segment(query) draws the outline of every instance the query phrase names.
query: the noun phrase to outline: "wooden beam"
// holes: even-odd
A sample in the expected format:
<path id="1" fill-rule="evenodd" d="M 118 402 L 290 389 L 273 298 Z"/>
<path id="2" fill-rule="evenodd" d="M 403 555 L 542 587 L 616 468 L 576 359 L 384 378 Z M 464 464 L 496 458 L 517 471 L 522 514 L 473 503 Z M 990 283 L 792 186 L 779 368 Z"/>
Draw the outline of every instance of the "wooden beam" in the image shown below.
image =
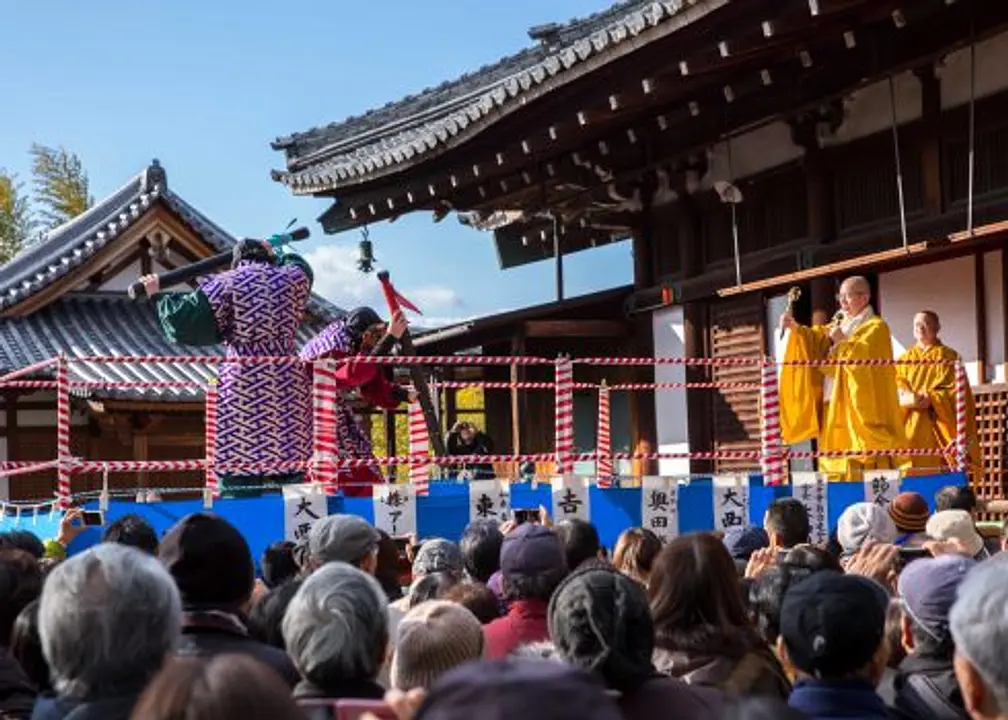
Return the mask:
<path id="1" fill-rule="evenodd" d="M 626 337 L 629 333 L 629 327 L 623 321 L 603 320 L 537 320 L 524 322 L 523 327 L 525 336 L 529 338 L 567 337 L 572 338 L 615 337 Z"/>
<path id="2" fill-rule="evenodd" d="M 986 373 L 987 342 L 986 307 L 985 280 L 985 270 L 984 253 L 978 251 L 974 256 L 975 306 L 976 354 L 976 384 L 982 384 L 987 382 Z"/>

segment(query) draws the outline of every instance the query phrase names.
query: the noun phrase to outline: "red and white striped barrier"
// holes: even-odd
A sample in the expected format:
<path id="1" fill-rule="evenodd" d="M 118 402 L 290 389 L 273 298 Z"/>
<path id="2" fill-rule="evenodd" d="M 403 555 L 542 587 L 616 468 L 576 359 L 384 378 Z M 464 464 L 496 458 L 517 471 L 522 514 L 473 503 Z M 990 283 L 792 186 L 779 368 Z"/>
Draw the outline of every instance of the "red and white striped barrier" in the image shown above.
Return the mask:
<path id="1" fill-rule="evenodd" d="M 58 507 L 63 510 L 70 506 L 72 489 L 71 484 L 71 459 L 70 434 L 71 416 L 69 378 L 69 371 L 68 362 L 64 356 L 57 358 L 56 373 L 57 416 L 56 421 L 57 488 Z"/>
<path id="2" fill-rule="evenodd" d="M 419 402 L 410 403 L 408 418 L 409 450 L 410 457 L 420 461 L 410 466 L 409 474 L 410 482 L 415 486 L 417 495 L 427 495 L 429 490 L 430 467 L 428 463 L 430 455 L 429 438 L 426 420 Z"/>
<path id="3" fill-rule="evenodd" d="M 955 458 L 957 471 L 966 472 L 968 465 L 968 450 L 969 444 L 967 422 L 967 401 L 969 390 L 969 382 L 964 364 L 960 361 L 955 368 L 956 398 L 956 436 L 955 443 L 956 453 Z"/>
<path id="4" fill-rule="evenodd" d="M 573 461 L 569 458 L 573 448 L 573 385 L 574 379 L 573 364 L 569 358 L 561 358 L 556 361 L 555 378 L 556 382 L 555 393 L 555 436 L 556 472 L 561 475 L 568 475 L 573 473 Z"/>
<path id="5" fill-rule="evenodd" d="M 210 497 L 215 499 L 220 497 L 219 488 L 219 480 L 215 464 L 218 426 L 218 394 L 216 382 L 210 382 L 205 391 L 205 453 L 206 463 L 205 467 L 206 489 Z"/>
<path id="6" fill-rule="evenodd" d="M 611 453 L 610 402 L 609 389 L 604 382 L 599 386 L 598 405 L 598 418 L 597 439 L 596 443 L 598 456 L 596 467 L 597 482 L 599 487 L 606 488 L 612 486 L 613 464 Z"/>
<path id="7" fill-rule="evenodd" d="M 314 365 L 312 378 L 313 424 L 313 462 L 311 466 L 310 477 L 313 482 L 321 484 L 327 493 L 334 493 L 336 489 L 339 463 L 336 412 L 338 393 L 336 378 L 337 362 L 329 359 L 317 361 Z"/>
<path id="8" fill-rule="evenodd" d="M 787 477 L 787 463 L 785 459 L 780 424 L 779 390 L 777 368 L 772 362 L 768 361 L 763 364 L 761 372 L 762 381 L 761 396 L 761 446 L 762 452 L 761 465 L 765 484 L 773 486 L 783 484 Z"/>

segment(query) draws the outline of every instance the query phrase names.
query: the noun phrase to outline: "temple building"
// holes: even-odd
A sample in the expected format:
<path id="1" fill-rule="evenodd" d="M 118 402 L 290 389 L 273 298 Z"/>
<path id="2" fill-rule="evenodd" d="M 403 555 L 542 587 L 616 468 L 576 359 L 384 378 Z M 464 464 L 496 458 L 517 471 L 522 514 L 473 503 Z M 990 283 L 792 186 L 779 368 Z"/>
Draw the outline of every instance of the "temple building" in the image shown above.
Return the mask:
<path id="1" fill-rule="evenodd" d="M 237 240 L 169 188 L 166 171 L 157 161 L 91 209 L 33 242 L 0 269 L 0 374 L 63 354 L 70 359 L 70 382 L 111 383 L 111 387 L 78 387 L 72 390 L 71 452 L 75 457 L 93 460 L 171 460 L 204 457 L 204 386 L 217 372 L 210 364 L 72 362 L 74 358 L 126 356 L 222 356 L 222 347 L 194 348 L 169 344 L 164 338 L 152 302 L 131 300 L 125 291 L 143 274 L 164 272 L 231 249 Z M 56 392 L 8 386 L 3 392 L 5 413 L 0 416 L 0 460 L 42 462 L 56 459 Z M 55 470 L 0 479 L 0 500 L 51 500 L 55 486 Z M 109 478 L 109 488 L 202 487 L 202 472 L 116 474 Z M 343 312 L 318 296 L 313 296 L 298 340 L 304 342 Z M 100 490 L 103 477 L 92 475 L 74 475 L 73 493 Z M 24 379 L 53 379 L 50 371 Z"/>
<path id="2" fill-rule="evenodd" d="M 976 393 L 987 490 L 1001 492 L 1005 467 L 1008 259 L 1003 250 L 1008 214 L 1008 72 L 1002 59 L 1008 50 L 1008 4 L 1001 0 L 627 0 L 584 19 L 532 28 L 530 47 L 463 76 L 346 120 L 280 137 L 273 144 L 286 161 L 273 177 L 296 194 L 333 198 L 320 222 L 332 234 L 417 211 L 448 216 L 493 235 L 502 269 L 551 258 L 557 265 L 558 303 L 538 310 L 533 322 L 568 322 L 564 346 L 577 356 L 608 348 L 611 354 L 722 358 L 771 356 L 779 351 L 776 324 L 791 286 L 802 288 L 798 320 L 832 317 L 838 281 L 849 274 L 867 274 L 878 310 L 893 327 L 895 351 L 912 345 L 912 314 L 927 307 L 941 315 L 944 341 L 963 355 Z M 759 448 L 759 399 L 753 390 L 634 393 L 626 416 L 630 444 L 646 440 L 664 451 L 754 450 Z M 562 290 L 563 256 L 626 238 L 633 239 L 634 287 L 602 297 L 592 316 L 572 316 Z M 553 352 L 550 342 L 489 340 L 485 328 L 499 322 L 491 318 L 431 336 L 422 347 L 432 353 L 476 347 L 496 354 Z M 502 396 L 498 403 L 520 429 L 504 435 L 526 451 L 543 450 L 551 420 Z M 758 367 L 694 368 L 666 366 L 637 375 L 638 379 L 759 382 Z M 662 473 L 740 469 L 739 461 L 662 461 Z"/>

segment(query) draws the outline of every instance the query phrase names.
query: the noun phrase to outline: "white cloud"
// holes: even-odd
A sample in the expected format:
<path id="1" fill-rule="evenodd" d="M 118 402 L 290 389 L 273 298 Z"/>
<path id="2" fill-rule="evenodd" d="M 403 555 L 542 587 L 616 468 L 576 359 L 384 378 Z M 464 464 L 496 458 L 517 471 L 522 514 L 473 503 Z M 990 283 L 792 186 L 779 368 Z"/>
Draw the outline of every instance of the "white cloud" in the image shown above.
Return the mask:
<path id="1" fill-rule="evenodd" d="M 342 308 L 349 309 L 363 305 L 370 305 L 380 312 L 385 304 L 377 278 L 373 274 L 365 275 L 357 269 L 358 252 L 357 247 L 333 244 L 319 247 L 304 255 L 314 271 L 314 291 Z M 406 287 L 396 288 L 426 314 L 421 318 L 413 318 L 414 323 L 423 327 L 433 327 L 435 320 L 441 326 L 460 321 L 458 313 L 464 306 L 464 302 L 455 290 L 445 286 L 429 285 L 412 288 Z M 428 317 L 427 313 L 435 313 L 442 316 Z"/>

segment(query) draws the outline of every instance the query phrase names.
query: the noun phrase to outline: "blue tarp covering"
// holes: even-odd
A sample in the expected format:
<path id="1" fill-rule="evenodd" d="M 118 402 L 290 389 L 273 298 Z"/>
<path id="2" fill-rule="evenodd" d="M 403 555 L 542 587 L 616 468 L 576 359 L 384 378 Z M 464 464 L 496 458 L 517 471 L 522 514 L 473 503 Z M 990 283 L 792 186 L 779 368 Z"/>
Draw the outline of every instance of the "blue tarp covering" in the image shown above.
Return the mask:
<path id="1" fill-rule="evenodd" d="M 257 560 L 267 545 L 284 537 L 284 514 L 282 497 L 277 494 L 257 498 L 223 499 L 214 502 L 213 510 L 242 530 Z M 437 537 L 457 539 L 469 521 L 468 486 L 464 483 L 432 483 L 430 495 L 417 498 L 418 535 L 422 538 Z M 593 486 L 591 490 L 591 519 L 598 529 L 603 543 L 611 548 L 623 530 L 641 524 L 641 490 L 637 488 L 600 489 Z M 680 533 L 711 529 L 714 525 L 712 482 L 709 478 L 699 478 L 679 487 L 678 512 Z M 161 535 L 184 515 L 204 510 L 202 499 L 150 503 L 112 501 L 106 514 L 107 523 L 131 512 L 144 516 Z M 827 491 L 829 524 L 833 528 L 843 510 L 853 503 L 864 500 L 864 484 L 857 482 L 829 483 Z M 774 499 L 791 495 L 790 486 L 766 487 L 758 474 L 750 477 L 749 521 L 761 525 L 766 508 Z M 932 506 L 935 493 L 944 486 L 965 484 L 964 474 L 952 473 L 932 476 L 901 479 L 901 489 L 920 492 Z M 0 531 L 16 528 L 30 530 L 44 539 L 55 537 L 60 516 L 46 513 L 33 518 L 27 514 L 19 519 L 7 517 L 0 521 Z M 551 507 L 550 486 L 544 483 L 534 487 L 529 484 L 512 484 L 511 507 Z M 354 513 L 373 522 L 373 504 L 370 499 L 346 498 L 339 495 L 329 498 L 329 513 Z M 88 528 L 71 544 L 70 553 L 78 552 L 98 542 L 102 531 L 98 528 Z M 89 509 L 97 509 L 97 500 L 86 504 Z"/>

